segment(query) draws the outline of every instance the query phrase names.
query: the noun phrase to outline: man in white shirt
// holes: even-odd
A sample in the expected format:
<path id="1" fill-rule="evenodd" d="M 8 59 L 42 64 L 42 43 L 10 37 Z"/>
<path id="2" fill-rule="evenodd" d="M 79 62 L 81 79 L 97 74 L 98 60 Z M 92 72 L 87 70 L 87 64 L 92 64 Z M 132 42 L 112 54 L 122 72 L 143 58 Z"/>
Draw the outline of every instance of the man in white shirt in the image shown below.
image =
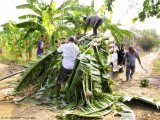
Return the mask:
<path id="1" fill-rule="evenodd" d="M 60 83 L 61 87 L 63 87 L 67 79 L 69 74 L 72 72 L 75 62 L 77 56 L 79 52 L 79 48 L 77 46 L 76 44 L 75 46 L 74 39 L 73 37 L 69 37 L 68 42 L 65 44 L 63 44 L 57 49 L 58 53 L 62 53 L 63 58 L 62 61 L 62 67 L 60 77 Z"/>

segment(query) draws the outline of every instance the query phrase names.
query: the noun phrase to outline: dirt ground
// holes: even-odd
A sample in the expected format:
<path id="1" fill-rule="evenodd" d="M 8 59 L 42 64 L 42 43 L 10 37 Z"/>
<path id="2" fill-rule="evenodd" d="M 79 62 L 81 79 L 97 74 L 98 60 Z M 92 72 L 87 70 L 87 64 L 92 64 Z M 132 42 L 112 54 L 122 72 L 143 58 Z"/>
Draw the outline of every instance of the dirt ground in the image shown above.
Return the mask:
<path id="1" fill-rule="evenodd" d="M 132 95 L 135 94 L 147 97 L 154 98 L 160 100 L 160 94 L 159 96 L 160 90 L 160 75 L 155 75 L 151 74 L 152 68 L 153 70 L 152 62 L 157 56 L 160 52 L 153 52 L 148 54 L 143 57 L 141 57 L 142 64 L 145 69 L 147 69 L 148 73 L 142 69 L 140 65 L 137 63 L 136 67 L 136 71 L 131 82 L 131 84 L 124 82 L 125 80 L 125 73 L 115 73 L 114 76 L 115 83 L 113 87 L 118 94 L 124 93 L 128 95 Z M 8 100 L 9 101 L 3 101 L 5 96 L 5 93 L 14 88 L 18 78 L 19 78 L 19 74 L 14 76 L 9 78 L 2 81 L 0 81 L 0 120 L 57 120 L 56 116 L 59 112 L 60 111 L 55 108 L 48 108 L 43 106 L 32 104 L 34 103 L 25 102 L 21 104 L 15 104 Z M 134 112 L 136 116 L 136 120 L 160 120 L 160 110 L 156 110 L 156 109 L 149 106 L 144 105 L 136 103 L 127 103 L 127 104 Z M 0 79 L 7 75 L 11 74 L 18 71 L 22 70 L 24 68 L 19 65 L 10 64 L 8 65 L 0 63 Z M 149 86 L 147 87 L 141 87 L 140 82 L 143 78 L 147 78 L 150 82 Z M 108 115 L 103 117 L 102 119 L 105 120 L 119 120 L 119 117 L 114 117 L 112 113 Z"/>

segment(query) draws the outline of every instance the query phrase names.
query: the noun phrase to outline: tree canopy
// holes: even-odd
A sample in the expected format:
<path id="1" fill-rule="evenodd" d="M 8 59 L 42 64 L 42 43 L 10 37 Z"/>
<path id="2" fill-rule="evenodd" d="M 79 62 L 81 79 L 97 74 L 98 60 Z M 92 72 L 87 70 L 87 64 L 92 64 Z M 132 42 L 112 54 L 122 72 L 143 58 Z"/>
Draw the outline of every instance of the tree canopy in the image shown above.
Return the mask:
<path id="1" fill-rule="evenodd" d="M 143 8 L 141 12 L 139 12 L 138 17 L 134 18 L 133 21 L 135 21 L 139 19 L 139 20 L 143 22 L 146 18 L 154 17 L 155 15 L 156 18 L 160 18 L 160 8 L 159 10 L 160 6 L 160 0 L 144 0 L 143 4 Z"/>

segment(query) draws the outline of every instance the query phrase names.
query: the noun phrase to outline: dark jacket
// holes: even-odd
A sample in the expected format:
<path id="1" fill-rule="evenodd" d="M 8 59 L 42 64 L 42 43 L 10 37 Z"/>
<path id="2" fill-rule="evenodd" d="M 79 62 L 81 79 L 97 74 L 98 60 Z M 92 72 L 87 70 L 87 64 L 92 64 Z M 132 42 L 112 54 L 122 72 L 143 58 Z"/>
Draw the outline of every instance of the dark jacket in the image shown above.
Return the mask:
<path id="1" fill-rule="evenodd" d="M 96 22 L 102 18 L 97 15 L 93 15 L 91 16 L 90 16 L 86 18 L 86 27 L 91 26 L 93 28 L 94 27 Z"/>
<path id="2" fill-rule="evenodd" d="M 88 26 L 91 26 L 93 28 L 94 34 L 95 35 L 97 35 L 97 30 L 96 30 L 103 21 L 104 20 L 100 19 L 102 18 L 97 15 L 93 15 L 86 18 L 86 24 L 84 30 L 84 34 L 85 34 Z"/>

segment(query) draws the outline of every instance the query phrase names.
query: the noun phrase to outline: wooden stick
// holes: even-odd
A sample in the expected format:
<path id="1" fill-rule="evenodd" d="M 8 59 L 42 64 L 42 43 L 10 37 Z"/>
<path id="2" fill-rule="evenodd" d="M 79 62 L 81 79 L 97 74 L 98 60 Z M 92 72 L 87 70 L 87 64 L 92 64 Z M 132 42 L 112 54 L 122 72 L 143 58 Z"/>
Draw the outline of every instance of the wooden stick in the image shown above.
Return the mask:
<path id="1" fill-rule="evenodd" d="M 0 81 L 4 80 L 17 74 L 24 72 L 26 70 L 21 70 L 23 71 L 19 71 L 10 75 L 0 79 Z"/>

